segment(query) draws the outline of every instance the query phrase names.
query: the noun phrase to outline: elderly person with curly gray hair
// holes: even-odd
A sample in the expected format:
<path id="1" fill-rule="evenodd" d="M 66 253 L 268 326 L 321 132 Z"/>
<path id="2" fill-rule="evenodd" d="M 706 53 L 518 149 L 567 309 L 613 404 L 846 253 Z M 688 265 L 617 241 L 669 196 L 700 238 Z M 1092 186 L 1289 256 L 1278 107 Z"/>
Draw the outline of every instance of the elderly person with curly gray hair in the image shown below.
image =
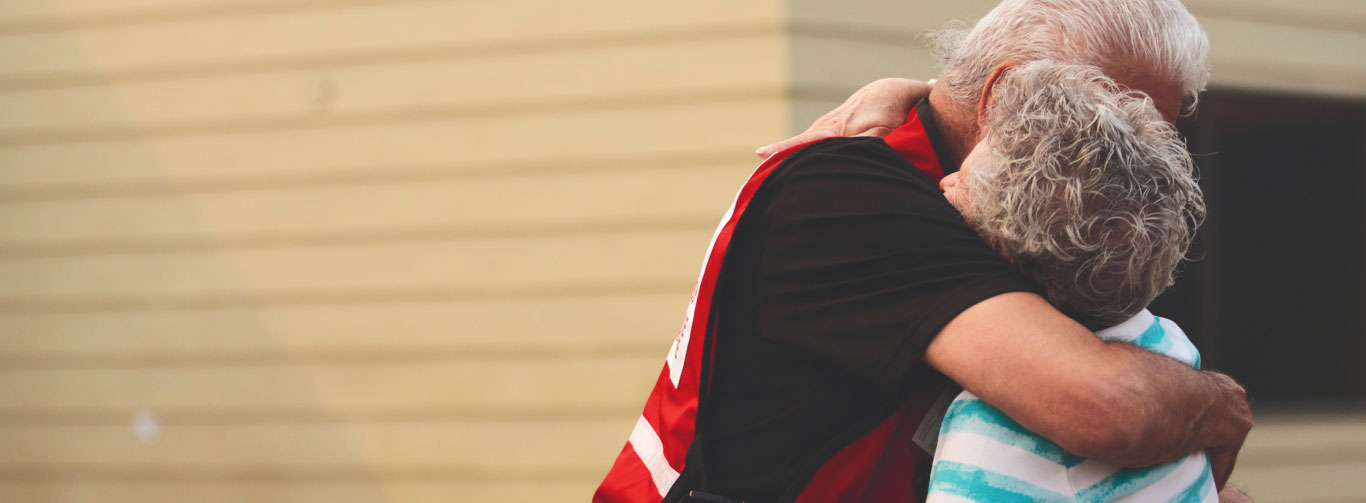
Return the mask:
<path id="1" fill-rule="evenodd" d="M 946 197 L 985 239 L 1045 289 L 1046 298 L 1059 309 L 1088 324 L 1102 339 L 1128 342 L 1199 368 L 1199 354 L 1177 326 L 1148 312 L 1143 308 L 1170 283 L 1205 210 L 1190 157 L 1172 126 L 1163 120 L 1146 95 L 1124 90 L 1093 67 L 1038 61 L 1010 69 L 997 83 L 980 140 L 957 171 L 940 181 Z M 943 421 L 930 482 L 928 502 L 1053 501 L 1143 501 L 1216 502 L 1219 498 L 1204 450 L 1148 468 L 1123 469 L 1099 460 L 1086 460 L 1023 427 L 966 390 L 950 406 Z"/>
<path id="2" fill-rule="evenodd" d="M 959 170 L 940 181 L 946 197 L 990 243 L 1021 267 L 1029 277 L 1045 287 L 1048 301 L 1094 328 L 1105 328 L 1130 318 L 1173 282 L 1174 269 L 1191 243 L 1195 223 L 1203 217 L 1204 206 L 1190 156 L 1175 129 L 1158 114 L 1145 94 L 1123 90 L 1093 67 L 1039 61 L 1012 69 L 997 86 L 992 105 L 988 108 L 984 133 Z"/>

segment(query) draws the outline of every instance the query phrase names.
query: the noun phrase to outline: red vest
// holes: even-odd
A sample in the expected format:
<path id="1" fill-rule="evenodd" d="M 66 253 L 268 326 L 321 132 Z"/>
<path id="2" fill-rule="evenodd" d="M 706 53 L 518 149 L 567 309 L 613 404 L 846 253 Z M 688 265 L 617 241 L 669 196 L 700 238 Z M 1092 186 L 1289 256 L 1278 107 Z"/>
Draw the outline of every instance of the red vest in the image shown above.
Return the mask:
<path id="1" fill-rule="evenodd" d="M 695 433 L 695 424 L 703 367 L 703 347 L 714 348 L 714 332 L 710 324 L 711 302 L 725 253 L 735 228 L 757 190 L 772 171 L 792 153 L 806 145 L 796 146 L 767 158 L 745 183 L 713 236 L 682 327 L 667 356 L 666 363 L 623 450 L 593 497 L 594 503 L 659 502 L 677 480 Z M 919 502 L 911 483 L 920 464 L 929 462 L 930 456 L 913 442 L 912 437 L 942 391 L 936 387 L 918 391 L 874 429 L 843 448 L 823 464 L 796 501 L 802 503 L 845 501 Z M 923 123 L 913 108 L 904 125 L 887 136 L 886 143 L 936 182 L 945 175 Z"/>

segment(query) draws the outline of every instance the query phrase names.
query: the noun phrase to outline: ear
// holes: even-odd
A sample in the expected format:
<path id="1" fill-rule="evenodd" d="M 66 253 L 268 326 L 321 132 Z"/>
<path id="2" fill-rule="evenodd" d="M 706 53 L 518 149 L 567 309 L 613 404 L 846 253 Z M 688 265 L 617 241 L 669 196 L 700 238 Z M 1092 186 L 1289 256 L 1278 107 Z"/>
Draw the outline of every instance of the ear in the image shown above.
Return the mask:
<path id="1" fill-rule="evenodd" d="M 987 109 L 990 107 L 995 85 L 1002 76 L 1013 67 L 1021 63 L 1017 61 L 1011 60 L 1002 63 L 996 67 L 988 77 L 985 84 L 978 102 L 977 118 L 978 124 L 982 124 L 985 118 Z"/>

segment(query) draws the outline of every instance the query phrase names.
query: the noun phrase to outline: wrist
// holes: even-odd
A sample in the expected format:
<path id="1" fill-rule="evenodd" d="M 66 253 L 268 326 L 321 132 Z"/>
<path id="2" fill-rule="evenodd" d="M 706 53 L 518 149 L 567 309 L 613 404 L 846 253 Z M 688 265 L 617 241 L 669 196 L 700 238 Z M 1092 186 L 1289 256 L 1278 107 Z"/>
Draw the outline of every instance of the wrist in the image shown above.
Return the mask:
<path id="1" fill-rule="evenodd" d="M 1202 372 L 1213 384 L 1216 393 L 1207 410 L 1207 414 L 1197 429 L 1203 431 L 1207 443 L 1206 447 L 1231 446 L 1240 446 L 1252 427 L 1253 423 L 1245 389 L 1230 377 L 1222 373 L 1210 371 Z"/>

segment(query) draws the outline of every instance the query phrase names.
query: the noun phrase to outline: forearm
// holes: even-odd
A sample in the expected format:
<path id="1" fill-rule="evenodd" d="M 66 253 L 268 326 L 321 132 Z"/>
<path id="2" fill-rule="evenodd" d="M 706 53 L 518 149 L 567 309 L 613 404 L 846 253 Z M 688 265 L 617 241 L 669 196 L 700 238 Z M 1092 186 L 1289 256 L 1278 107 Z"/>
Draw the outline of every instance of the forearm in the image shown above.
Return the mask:
<path id="1" fill-rule="evenodd" d="M 945 327 L 927 349 L 926 361 L 1027 428 L 1055 442 L 1072 453 L 1128 466 L 1143 466 L 1175 458 L 1198 449 L 1219 446 L 1237 447 L 1251 425 L 1241 388 L 1221 374 L 1196 371 L 1179 362 L 1127 344 L 1104 342 L 1033 294 L 1012 293 L 988 299 L 963 312 Z"/>
<path id="2" fill-rule="evenodd" d="M 1239 445 L 1251 427 L 1251 417 L 1242 388 L 1225 375 L 1213 372 L 1197 371 L 1176 360 L 1152 353 L 1127 343 L 1106 343 L 1107 351 L 1114 353 L 1112 363 L 1120 375 L 1108 384 L 1116 390 L 1109 406 L 1119 408 L 1124 427 L 1122 441 L 1087 455 L 1123 466 L 1146 466 L 1177 458 L 1194 451 L 1214 447 Z"/>

